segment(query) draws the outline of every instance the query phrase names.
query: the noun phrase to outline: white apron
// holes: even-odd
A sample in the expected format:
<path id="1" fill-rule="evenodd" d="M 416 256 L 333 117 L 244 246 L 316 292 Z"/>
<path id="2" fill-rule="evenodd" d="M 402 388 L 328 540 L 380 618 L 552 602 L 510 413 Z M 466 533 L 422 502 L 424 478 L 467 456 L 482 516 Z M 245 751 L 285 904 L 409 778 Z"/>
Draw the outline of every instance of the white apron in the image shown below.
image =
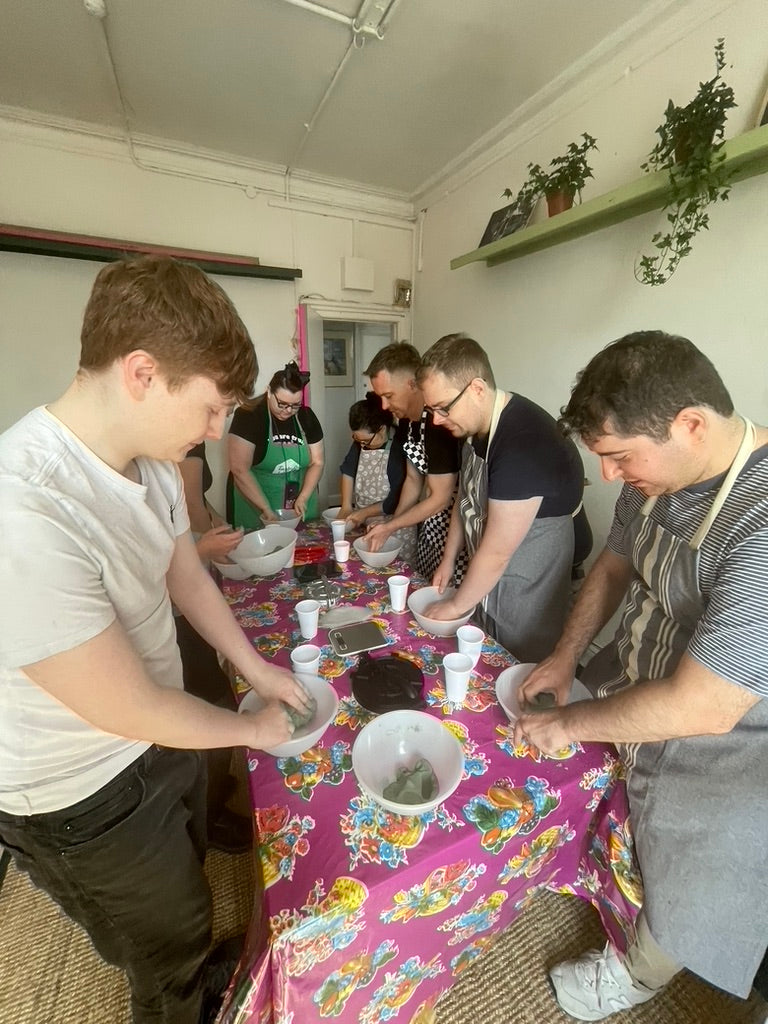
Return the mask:
<path id="1" fill-rule="evenodd" d="M 388 441 L 383 447 L 376 449 L 361 449 L 353 490 L 353 503 L 355 508 L 364 508 L 384 501 L 390 493 L 390 485 L 387 469 L 392 441 Z M 399 560 L 412 563 L 416 554 L 417 526 L 399 528 L 391 535 L 402 544 L 398 557 Z"/>
<path id="2" fill-rule="evenodd" d="M 522 662 L 538 662 L 551 653 L 561 634 L 569 607 L 574 538 L 572 515 L 535 519 L 521 544 L 511 557 L 500 579 L 483 600 L 473 616 L 479 625 L 502 644 Z M 476 553 L 484 534 L 488 503 L 488 461 L 477 455 L 469 438 L 464 443 L 460 479 L 460 507 L 469 559 Z M 505 393 L 497 389 L 488 438 L 487 456 L 505 403 Z"/>
<path id="3" fill-rule="evenodd" d="M 621 751 L 628 767 L 628 788 L 636 849 L 645 885 L 644 911 L 653 936 L 666 954 L 713 984 L 746 998 L 768 941 L 768 701 L 762 700 L 727 735 L 694 737 L 626 746 Z M 688 544 L 649 518 L 656 499 L 650 498 L 627 528 L 627 546 L 635 570 L 617 638 L 592 659 L 580 678 L 597 697 L 649 680 L 672 675 L 707 604 L 698 583 L 698 551 L 754 446 L 755 428 L 745 419 L 745 435 L 735 459 L 705 519 Z"/>

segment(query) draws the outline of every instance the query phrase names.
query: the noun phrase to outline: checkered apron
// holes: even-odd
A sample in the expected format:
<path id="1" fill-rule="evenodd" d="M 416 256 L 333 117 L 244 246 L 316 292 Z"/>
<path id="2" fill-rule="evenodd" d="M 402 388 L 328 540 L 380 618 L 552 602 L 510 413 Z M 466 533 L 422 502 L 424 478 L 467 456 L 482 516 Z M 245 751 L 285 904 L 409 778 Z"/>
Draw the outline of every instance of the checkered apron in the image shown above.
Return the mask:
<path id="1" fill-rule="evenodd" d="M 452 510 L 456 495 L 455 492 L 449 506 L 441 512 L 429 517 L 419 525 L 416 558 L 416 569 L 426 580 L 431 580 L 443 556 Z M 425 427 L 428 414 L 424 409 L 420 420 L 418 438 L 414 438 L 409 427 L 409 434 L 403 445 L 406 456 L 422 476 L 426 477 L 429 471 L 425 440 Z M 454 573 L 454 586 L 459 586 L 465 574 L 467 563 L 467 553 L 463 549 L 457 557 Z"/>

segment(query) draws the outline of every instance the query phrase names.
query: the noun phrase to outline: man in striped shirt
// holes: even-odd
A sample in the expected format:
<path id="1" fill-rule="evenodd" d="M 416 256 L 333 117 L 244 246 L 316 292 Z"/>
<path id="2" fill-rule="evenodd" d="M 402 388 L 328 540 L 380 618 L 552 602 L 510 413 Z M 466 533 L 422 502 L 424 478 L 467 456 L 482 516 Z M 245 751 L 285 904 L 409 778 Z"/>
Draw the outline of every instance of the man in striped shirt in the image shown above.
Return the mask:
<path id="1" fill-rule="evenodd" d="M 543 690 L 556 694 L 557 708 L 520 716 L 515 734 L 550 752 L 577 741 L 612 741 L 618 745 L 627 769 L 627 786 L 645 895 L 635 940 L 623 956 L 611 945 L 555 967 L 550 972 L 560 1006 L 577 1019 L 594 1021 L 649 999 L 684 966 L 736 996 L 746 997 L 768 942 L 768 862 L 766 836 L 768 777 L 768 505 L 768 431 L 735 412 L 731 398 L 712 364 L 690 341 L 658 332 L 638 332 L 616 341 L 594 357 L 578 378 L 560 423 L 600 458 L 604 479 L 624 481 L 607 545 L 592 569 L 554 652 L 534 670 L 522 689 L 526 701 Z M 623 601 L 622 620 L 613 641 L 596 654 L 581 677 L 597 699 L 564 706 L 580 657 Z"/>

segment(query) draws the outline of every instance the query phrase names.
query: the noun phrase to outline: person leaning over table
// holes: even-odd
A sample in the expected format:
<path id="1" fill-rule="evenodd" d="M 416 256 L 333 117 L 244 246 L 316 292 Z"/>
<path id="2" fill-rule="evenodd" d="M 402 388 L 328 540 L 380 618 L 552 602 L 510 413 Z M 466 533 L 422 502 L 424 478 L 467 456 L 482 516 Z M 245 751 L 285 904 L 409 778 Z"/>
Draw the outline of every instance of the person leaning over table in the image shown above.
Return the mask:
<path id="1" fill-rule="evenodd" d="M 294 732 L 281 700 L 303 711 L 308 703 L 303 686 L 287 672 L 265 662 L 253 649 L 203 565 L 192 540 L 178 463 L 201 439 L 220 437 L 229 408 L 250 395 L 258 367 L 249 335 L 225 293 L 198 269 L 160 256 L 112 262 L 99 271 L 83 316 L 80 364 L 73 382 L 60 398 L 31 412 L 0 436 L 0 577 L 4 581 L 0 627 L 0 840 L 22 870 L 84 928 L 101 957 L 127 972 L 134 1024 L 194 1024 L 213 1019 L 223 984 L 215 949 L 209 957 L 212 919 L 211 894 L 202 868 L 206 847 L 205 764 L 199 750 L 236 746 L 261 748 L 283 742 Z M 230 660 L 268 703 L 262 712 L 234 714 L 184 693 L 170 599 L 195 629 Z"/>
<path id="2" fill-rule="evenodd" d="M 626 765 L 629 801 L 645 895 L 635 942 L 624 956 L 610 945 L 554 967 L 550 973 L 560 1006 L 577 1019 L 594 1021 L 652 998 L 683 966 L 734 995 L 746 997 L 768 942 L 768 643 L 768 430 L 734 411 L 732 400 L 712 363 L 688 340 L 656 331 L 629 334 L 598 353 L 579 376 L 560 422 L 600 458 L 604 479 L 623 482 L 608 542 L 589 574 L 553 653 L 534 670 L 522 687 L 523 700 L 545 690 L 556 694 L 557 708 L 519 717 L 514 740 L 526 738 L 546 753 L 577 743 L 606 740 L 618 744 Z M 614 639 L 592 659 L 579 677 L 598 699 L 565 706 L 578 661 L 621 603 L 625 606 Z"/>
<path id="3" fill-rule="evenodd" d="M 228 434 L 228 455 L 231 474 L 227 484 L 227 519 L 236 527 L 257 528 L 276 520 L 276 511 L 293 508 L 306 521 L 318 516 L 317 485 L 322 475 L 324 462 L 323 430 L 314 412 L 303 403 L 303 391 L 309 380 L 309 373 L 302 372 L 293 361 L 273 375 L 265 392 L 251 404 L 236 410 Z"/>
<path id="4" fill-rule="evenodd" d="M 349 409 L 349 422 L 353 442 L 340 468 L 341 476 L 340 488 L 342 505 L 339 511 L 339 518 L 345 519 L 351 528 L 357 528 L 378 517 L 391 516 L 397 507 L 405 476 L 406 459 L 401 445 L 395 437 L 394 418 L 390 410 L 383 410 L 381 398 L 372 392 L 368 392 L 365 399 L 354 403 Z M 400 559 L 410 561 L 415 557 L 417 529 L 413 526 L 404 528 L 393 535 L 401 542 Z"/>
<path id="5" fill-rule="evenodd" d="M 424 577 L 430 578 L 441 559 L 456 491 L 459 465 L 459 444 L 448 431 L 434 423 L 432 415 L 425 409 L 422 395 L 416 383 L 416 375 L 422 359 L 414 346 L 402 342 L 387 345 L 377 353 L 364 373 L 369 377 L 372 389 L 381 398 L 383 408 L 392 412 L 398 421 L 395 438 L 402 446 L 407 459 L 406 476 L 394 517 L 386 523 L 377 524 L 369 528 L 366 537 L 372 550 L 376 551 L 387 538 L 406 527 L 418 526 L 415 569 Z M 455 568 L 458 577 L 463 570 L 464 563 L 460 561 Z"/>
<path id="6" fill-rule="evenodd" d="M 457 437 L 464 438 L 458 500 L 454 508 L 445 551 L 431 581 L 442 592 L 450 582 L 456 558 L 465 547 L 471 559 L 461 586 L 451 598 L 432 605 L 427 614 L 439 619 L 456 618 L 477 606 L 475 621 L 523 662 L 538 660 L 550 651 L 561 631 L 569 608 L 574 547 L 574 516 L 581 506 L 584 476 L 580 455 L 573 442 L 562 435 L 553 417 L 529 399 L 497 388 L 487 354 L 476 341 L 460 333 L 442 337 L 424 355 L 417 377 L 428 411 Z"/>

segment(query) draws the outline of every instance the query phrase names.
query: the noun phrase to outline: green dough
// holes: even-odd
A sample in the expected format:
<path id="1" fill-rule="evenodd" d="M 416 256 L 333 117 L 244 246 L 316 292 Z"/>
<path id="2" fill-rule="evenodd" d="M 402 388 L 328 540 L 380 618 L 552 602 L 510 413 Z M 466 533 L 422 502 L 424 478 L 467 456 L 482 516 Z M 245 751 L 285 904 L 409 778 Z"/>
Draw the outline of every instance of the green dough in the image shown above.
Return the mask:
<path id="1" fill-rule="evenodd" d="M 400 768 L 394 781 L 388 784 L 383 791 L 384 798 L 391 801 L 408 805 L 418 804 L 431 800 L 438 791 L 438 781 L 431 765 L 426 759 L 419 759 L 412 769 Z"/>
<path id="2" fill-rule="evenodd" d="M 295 731 L 303 728 L 310 724 L 314 717 L 317 709 L 317 701 L 311 694 L 307 694 L 310 702 L 309 707 L 303 712 L 284 702 L 282 702 L 287 714 L 294 726 Z"/>

